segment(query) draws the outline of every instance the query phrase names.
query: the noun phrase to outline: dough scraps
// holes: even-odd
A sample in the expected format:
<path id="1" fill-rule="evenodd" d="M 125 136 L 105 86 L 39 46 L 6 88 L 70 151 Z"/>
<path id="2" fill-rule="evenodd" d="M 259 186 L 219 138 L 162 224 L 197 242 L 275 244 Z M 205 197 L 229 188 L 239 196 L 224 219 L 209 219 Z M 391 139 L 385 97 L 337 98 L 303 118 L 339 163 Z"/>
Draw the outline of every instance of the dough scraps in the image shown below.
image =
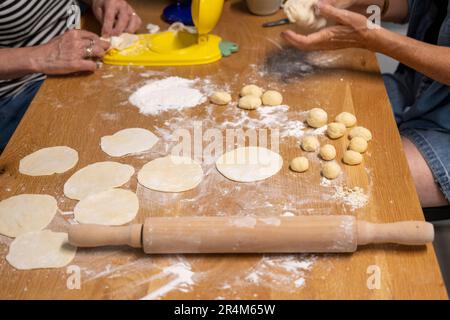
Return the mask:
<path id="1" fill-rule="evenodd" d="M 139 128 L 130 128 L 121 130 L 110 136 L 105 136 L 101 138 L 101 148 L 104 152 L 113 157 L 119 157 L 130 154 L 137 153 L 149 150 L 158 142 L 158 137 L 151 132 L 145 129 Z"/>
<path id="2" fill-rule="evenodd" d="M 109 50 L 114 49 L 121 51 L 126 49 L 138 42 L 139 38 L 137 35 L 133 34 L 125 33 L 123 33 L 119 36 L 113 36 L 109 39 L 110 43 L 110 46 Z"/>
<path id="3" fill-rule="evenodd" d="M 20 160 L 19 169 L 20 173 L 31 176 L 40 176 L 51 175 L 57 173 L 62 173 L 68 171 L 76 165 L 78 161 L 78 155 L 77 151 L 66 146 L 54 146 L 56 147 L 43 148 L 32 153 Z"/>

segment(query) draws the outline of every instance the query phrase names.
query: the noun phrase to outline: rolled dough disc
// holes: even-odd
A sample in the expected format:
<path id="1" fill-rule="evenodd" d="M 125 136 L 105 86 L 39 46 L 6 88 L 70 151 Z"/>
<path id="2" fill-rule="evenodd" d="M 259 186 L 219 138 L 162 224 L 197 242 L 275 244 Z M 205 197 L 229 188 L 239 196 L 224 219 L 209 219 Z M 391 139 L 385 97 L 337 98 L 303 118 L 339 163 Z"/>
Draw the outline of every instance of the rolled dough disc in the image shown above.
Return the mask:
<path id="1" fill-rule="evenodd" d="M 19 168 L 19 172 L 26 175 L 35 176 L 40 176 L 51 175 L 57 173 L 62 173 L 67 171 L 74 167 L 78 161 L 78 154 L 76 150 L 65 146 L 56 146 L 54 147 L 44 148 L 28 155 L 20 160 Z"/>
<path id="2" fill-rule="evenodd" d="M 128 154 L 137 153 L 149 150 L 157 143 L 158 137 L 151 132 L 145 129 L 139 128 L 130 128 L 128 129 L 120 130 L 113 135 L 101 137 L 101 147 L 104 152 L 113 157 L 120 157 Z"/>
<path id="3" fill-rule="evenodd" d="M 203 180 L 203 171 L 201 165 L 188 157 L 169 156 L 156 159 L 145 164 L 138 174 L 138 180 L 141 185 L 153 190 L 167 192 L 183 192 L 194 188 Z"/>
<path id="4" fill-rule="evenodd" d="M 56 198 L 48 195 L 28 194 L 22 194 L 11 197 L 0 202 L 0 234 L 10 237 L 16 237 L 22 234 L 33 231 L 38 231 L 44 229 L 52 220 L 58 210 Z"/>
<path id="5" fill-rule="evenodd" d="M 122 185 L 129 181 L 129 180 L 134 173 L 134 169 L 132 166 L 119 163 L 105 161 L 107 162 L 98 162 L 87 166 L 81 169 L 71 176 L 65 184 L 64 187 L 64 193 L 68 198 L 80 200 L 87 196 L 111 189 Z"/>
<path id="6" fill-rule="evenodd" d="M 26 270 L 44 268 L 57 268 L 64 267 L 72 261 L 76 252 L 76 248 L 72 246 L 68 243 L 68 235 L 65 233 L 58 233 L 46 230 L 27 233 L 19 236 L 12 242 L 9 248 L 9 252 L 6 258 L 10 265 L 19 270 Z"/>
<path id="7" fill-rule="evenodd" d="M 121 225 L 129 222 L 133 220 L 138 212 L 139 208 L 139 203 L 137 195 L 129 190 L 119 189 L 112 189 L 91 195 L 81 200 L 74 208 L 74 217 L 79 223 L 106 225 Z"/>
<path id="8" fill-rule="evenodd" d="M 241 147 L 224 154 L 216 162 L 216 166 L 219 172 L 227 178 L 234 181 L 241 182 L 253 182 L 266 179 L 276 174 L 282 168 L 283 162 L 282 157 L 278 154 L 268 149 L 261 147 Z"/>

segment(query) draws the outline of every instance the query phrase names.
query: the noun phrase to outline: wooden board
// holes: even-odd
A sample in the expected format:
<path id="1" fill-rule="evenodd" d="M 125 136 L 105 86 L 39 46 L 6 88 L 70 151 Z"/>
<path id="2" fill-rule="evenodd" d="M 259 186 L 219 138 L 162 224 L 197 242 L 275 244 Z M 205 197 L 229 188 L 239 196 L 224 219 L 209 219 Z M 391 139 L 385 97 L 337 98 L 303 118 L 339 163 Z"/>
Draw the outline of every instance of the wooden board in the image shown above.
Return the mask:
<path id="1" fill-rule="evenodd" d="M 241 85 L 254 82 L 264 87 L 282 90 L 289 109 L 264 118 L 284 134 L 304 119 L 304 111 L 321 105 L 333 117 L 343 110 L 355 112 L 360 124 L 371 129 L 375 138 L 365 156 L 364 166 L 344 168 L 345 176 L 334 185 L 325 185 L 320 176 L 320 161 L 312 155 L 312 169 L 301 176 L 289 171 L 288 164 L 293 157 L 304 154 L 299 147 L 300 135 L 305 129 L 295 129 L 281 140 L 280 151 L 285 161 L 282 171 L 274 177 L 256 184 L 238 184 L 228 181 L 215 171 L 210 159 L 203 159 L 207 177 L 197 189 L 178 195 L 149 191 L 137 185 L 135 175 L 125 187 L 138 192 L 141 208 L 136 221 L 142 222 L 146 216 L 179 215 L 253 215 L 264 216 L 287 214 L 349 214 L 374 222 L 392 222 L 402 220 L 422 220 L 423 216 L 374 54 L 363 50 L 348 50 L 308 55 L 282 48 L 283 43 L 278 33 L 286 27 L 262 29 L 261 23 L 283 16 L 259 17 L 249 15 L 242 1 L 228 1 L 215 33 L 240 45 L 239 53 L 211 65 L 174 68 L 149 68 L 102 66 L 95 74 L 49 78 L 43 86 L 0 159 L 0 200 L 19 193 L 46 193 L 56 196 L 61 212 L 70 213 L 76 203 L 63 196 L 63 185 L 73 172 L 92 162 L 112 160 L 130 164 L 138 170 L 148 161 L 166 153 L 167 137 L 178 128 L 191 130 L 195 120 L 202 121 L 204 128 L 239 128 L 234 123 L 246 118 L 242 128 L 263 123 L 264 116 L 257 112 L 242 112 L 234 106 L 218 107 L 207 104 L 175 112 L 146 116 L 128 102 L 128 96 L 147 81 L 172 75 L 210 80 L 209 86 L 228 87 L 235 101 Z M 95 298 L 238 299 L 446 299 L 447 295 L 432 245 L 416 248 L 381 246 L 362 248 L 353 255 L 277 255 L 146 256 L 137 250 L 123 248 L 79 249 L 70 269 L 18 271 L 10 267 L 5 260 L 10 239 L 0 237 L 0 298 L 28 299 L 33 298 L 91 299 Z M 18 163 L 21 158 L 37 149 L 55 145 L 67 145 L 79 151 L 80 160 L 75 169 L 63 174 L 46 177 L 28 177 L 18 173 Z M 151 130 L 161 137 L 161 141 L 149 154 L 112 159 L 101 151 L 99 143 L 101 137 L 127 127 L 142 127 Z M 130 1 L 144 20 L 141 32 L 145 32 L 145 24 L 151 22 L 166 26 L 158 18 L 166 1 Z M 336 194 L 336 186 L 361 187 L 368 196 L 368 203 L 360 208 L 344 204 L 346 199 Z M 54 230 L 64 230 L 72 216 L 59 214 L 48 228 Z M 379 289 L 369 286 L 374 269 L 381 276 Z M 78 271 L 81 288 L 70 290 L 68 286 Z M 333 141 L 341 158 L 348 141 Z M 319 136 L 322 143 L 329 140 Z"/>

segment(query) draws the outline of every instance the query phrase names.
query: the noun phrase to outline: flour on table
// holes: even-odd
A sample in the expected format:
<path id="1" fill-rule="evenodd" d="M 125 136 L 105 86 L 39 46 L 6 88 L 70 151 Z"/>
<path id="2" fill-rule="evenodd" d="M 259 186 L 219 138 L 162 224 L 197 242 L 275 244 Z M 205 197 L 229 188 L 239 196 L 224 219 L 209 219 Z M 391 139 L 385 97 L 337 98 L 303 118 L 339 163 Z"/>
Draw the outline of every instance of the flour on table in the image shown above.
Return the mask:
<path id="1" fill-rule="evenodd" d="M 74 167 L 78 161 L 78 154 L 76 150 L 65 146 L 57 146 L 55 147 L 43 148 L 28 155 L 19 161 L 19 172 L 26 175 L 35 176 L 40 176 L 51 175 L 57 173 L 62 173 L 67 171 Z"/>
<path id="2" fill-rule="evenodd" d="M 130 154 L 142 152 L 149 150 L 157 143 L 158 137 L 151 132 L 145 129 L 139 128 L 130 128 L 121 130 L 110 136 L 105 136 L 101 138 L 101 147 L 104 152 L 113 157 L 119 157 Z"/>

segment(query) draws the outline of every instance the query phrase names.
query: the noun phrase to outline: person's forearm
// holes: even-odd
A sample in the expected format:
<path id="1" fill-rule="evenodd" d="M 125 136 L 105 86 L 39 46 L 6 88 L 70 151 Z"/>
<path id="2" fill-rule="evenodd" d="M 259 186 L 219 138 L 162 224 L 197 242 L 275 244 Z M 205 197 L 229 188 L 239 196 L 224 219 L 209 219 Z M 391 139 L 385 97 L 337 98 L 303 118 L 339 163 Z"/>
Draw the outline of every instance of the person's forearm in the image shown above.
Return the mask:
<path id="1" fill-rule="evenodd" d="M 382 18 L 383 21 L 386 21 L 400 23 L 405 22 L 408 15 L 408 0 L 389 0 L 389 6 L 387 11 Z M 372 5 L 376 5 L 381 8 L 383 8 L 385 4 L 385 0 L 355 0 L 355 4 L 350 8 L 353 11 L 358 12 L 362 14 L 367 15 L 367 8 Z"/>
<path id="2" fill-rule="evenodd" d="M 391 57 L 436 81 L 450 86 L 450 48 L 446 47 L 428 44 L 390 31 L 382 28 L 377 30 L 371 30 L 371 42 L 373 46 L 371 49 Z"/>
<path id="3" fill-rule="evenodd" d="M 28 74 L 39 72 L 33 59 L 33 53 L 36 49 L 33 47 L 28 47 L 24 48 L 10 48 L 0 49 L 0 80 L 5 80 L 18 78 Z"/>

